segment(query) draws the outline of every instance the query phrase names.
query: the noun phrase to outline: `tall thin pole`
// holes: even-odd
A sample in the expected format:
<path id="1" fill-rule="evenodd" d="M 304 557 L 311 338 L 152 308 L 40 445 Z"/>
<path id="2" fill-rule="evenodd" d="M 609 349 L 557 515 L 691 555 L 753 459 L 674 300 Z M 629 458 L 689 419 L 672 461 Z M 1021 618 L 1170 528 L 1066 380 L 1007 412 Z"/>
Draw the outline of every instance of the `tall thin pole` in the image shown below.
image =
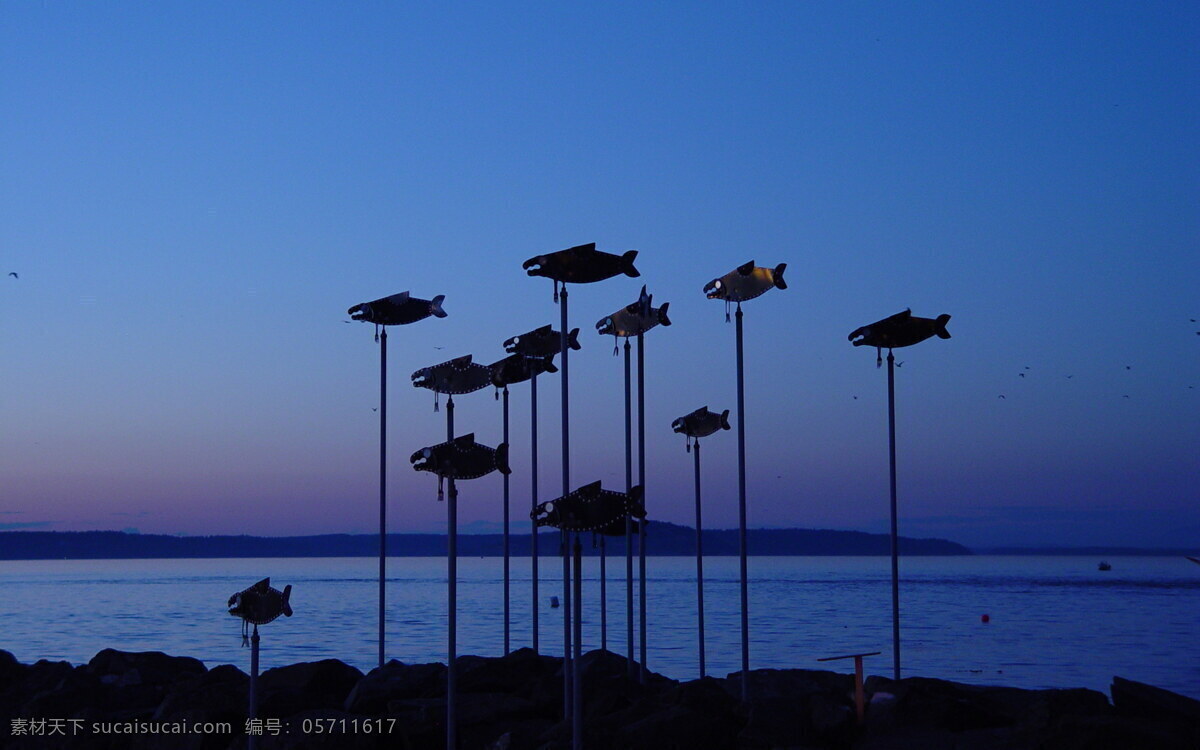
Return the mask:
<path id="1" fill-rule="evenodd" d="M 607 608 L 606 604 L 607 594 L 606 569 L 606 539 L 604 535 L 600 535 L 599 541 L 600 555 L 600 616 L 601 650 L 607 651 Z"/>
<path id="2" fill-rule="evenodd" d="M 385 602 L 386 568 L 386 447 L 387 383 L 387 328 L 383 325 L 380 340 L 380 459 L 379 472 L 380 476 L 379 489 L 379 531 L 378 634 L 378 666 L 383 667 L 385 656 Z"/>
<path id="3" fill-rule="evenodd" d="M 509 529 L 510 491 L 509 474 L 505 473 L 503 477 L 503 603 L 504 614 L 503 633 L 504 655 L 510 653 L 510 548 Z M 503 403 L 502 407 L 503 417 L 503 441 L 506 446 L 509 442 L 509 391 L 507 385 L 503 388 Z"/>
<path id="4" fill-rule="evenodd" d="M 633 678 L 637 657 L 634 639 L 634 616 L 632 519 L 627 513 L 625 522 L 626 526 L 625 543 L 626 571 L 627 656 L 628 675 Z M 632 449 L 631 346 L 627 336 L 624 345 L 624 378 L 625 456 L 625 488 L 627 495 L 632 489 Z"/>
<path id="5" fill-rule="evenodd" d="M 456 612 L 457 556 L 457 492 L 455 480 L 451 477 L 448 481 L 447 516 L 448 534 L 447 559 L 448 583 L 448 639 L 446 744 L 447 750 L 456 750 L 456 712 L 457 684 L 455 663 L 456 659 Z M 452 394 L 447 401 L 447 440 L 454 440 L 454 404 Z"/>
<path id="6" fill-rule="evenodd" d="M 646 550 L 645 519 L 639 525 L 639 612 L 640 668 L 639 679 L 644 684 L 647 676 L 647 614 L 646 571 Z M 640 332 L 637 337 L 638 342 L 637 353 L 638 426 L 638 481 L 642 489 L 643 506 L 646 498 L 645 469 L 645 438 L 644 361 L 644 336 Z"/>
<path id="7" fill-rule="evenodd" d="M 249 719 L 257 719 L 257 684 L 259 672 L 259 659 L 260 639 L 256 623 L 253 628 L 251 639 L 251 669 L 249 685 Z M 248 750 L 255 750 L 258 746 L 258 736 L 254 734 L 248 734 Z"/>
<path id="8" fill-rule="evenodd" d="M 531 569 L 532 573 L 531 596 L 532 648 L 536 655 L 539 649 L 539 575 L 538 528 L 531 514 Z M 536 372 L 531 378 L 531 508 L 536 509 L 538 502 L 538 483 L 537 402 L 537 377 Z"/>
<path id="9" fill-rule="evenodd" d="M 694 442 L 694 466 L 696 538 L 697 603 L 698 623 L 698 651 L 699 673 L 702 678 L 706 675 L 705 654 L 703 563 L 702 536 L 701 481 L 700 442 L 697 438 Z"/>
<path id="10" fill-rule="evenodd" d="M 570 493 L 569 474 L 569 348 L 567 340 L 568 334 L 568 293 L 565 283 L 560 293 L 560 347 L 562 355 L 561 404 L 561 446 L 562 497 Z M 560 535 L 560 551 L 563 569 L 563 586 L 564 706 L 564 720 L 573 718 L 572 706 L 574 697 L 572 676 L 571 583 L 569 533 L 563 529 Z"/>
<path id="11" fill-rule="evenodd" d="M 898 534 L 897 511 L 896 467 L 895 410 L 894 377 L 894 355 L 889 348 L 888 364 L 889 451 L 890 469 L 891 562 L 892 618 L 894 680 L 900 680 L 900 638 L 898 572 Z"/>
<path id="12" fill-rule="evenodd" d="M 572 731 L 573 749 L 580 750 L 583 746 L 582 736 L 583 726 L 582 671 L 580 667 L 582 636 L 582 558 L 580 533 L 575 531 L 574 536 L 574 625 L 573 658 L 575 667 L 573 671 L 573 689 L 574 693 L 573 706 Z"/>
<path id="13" fill-rule="evenodd" d="M 748 576 L 746 530 L 747 523 L 746 502 L 745 429 L 743 346 L 743 315 L 739 301 L 736 311 L 736 355 L 738 434 L 738 467 L 739 523 L 740 588 L 742 646 L 741 697 L 743 701 L 749 701 L 749 629 L 748 606 Z"/>

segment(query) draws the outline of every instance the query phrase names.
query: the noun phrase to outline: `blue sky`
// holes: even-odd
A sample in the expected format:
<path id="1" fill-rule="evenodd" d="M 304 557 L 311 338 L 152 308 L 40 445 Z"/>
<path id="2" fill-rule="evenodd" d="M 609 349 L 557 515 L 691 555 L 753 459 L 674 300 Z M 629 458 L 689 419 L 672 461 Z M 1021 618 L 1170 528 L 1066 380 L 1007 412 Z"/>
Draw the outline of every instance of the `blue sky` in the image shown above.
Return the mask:
<path id="1" fill-rule="evenodd" d="M 395 329 L 390 339 L 390 521 L 393 532 L 444 528 L 433 479 L 408 468 L 408 453 L 444 438 L 444 416 L 407 379 L 412 370 L 470 352 L 481 363 L 501 358 L 504 338 L 559 319 L 548 281 L 524 276 L 522 260 L 588 241 L 610 252 L 638 249 L 641 275 L 572 288 L 570 314 L 585 347 L 572 358 L 572 478 L 623 484 L 622 364 L 592 326 L 647 286 L 675 323 L 647 334 L 648 506 L 652 518 L 691 522 L 691 462 L 669 422 L 698 407 L 734 408 L 734 330 L 702 285 L 747 261 L 787 265 L 788 288 L 745 304 L 750 525 L 887 529 L 886 377 L 871 352 L 849 346 L 848 331 L 907 307 L 923 317 L 949 312 L 952 337 L 897 351 L 901 532 L 977 544 L 1197 545 L 1200 531 L 1200 280 L 1199 10 L 1191 3 L 943 3 L 577 4 L 93 3 L 46 1 L 0 5 L 0 251 L 5 275 L 0 301 L 0 528 L 139 529 L 144 532 L 289 534 L 374 531 L 376 520 L 378 353 L 369 325 L 343 323 L 349 305 L 408 289 L 416 296 L 446 295 L 447 318 Z M 705 522 L 717 528 L 736 524 L 736 440 L 729 432 L 706 441 Z M 558 380 L 540 381 L 542 499 L 558 495 Z M 528 495 L 528 387 L 513 390 L 514 519 L 523 519 Z M 491 530 L 500 518 L 498 477 L 463 484 L 460 516 L 464 529 Z M 458 399 L 458 429 L 498 443 L 501 409 L 488 390 Z"/>

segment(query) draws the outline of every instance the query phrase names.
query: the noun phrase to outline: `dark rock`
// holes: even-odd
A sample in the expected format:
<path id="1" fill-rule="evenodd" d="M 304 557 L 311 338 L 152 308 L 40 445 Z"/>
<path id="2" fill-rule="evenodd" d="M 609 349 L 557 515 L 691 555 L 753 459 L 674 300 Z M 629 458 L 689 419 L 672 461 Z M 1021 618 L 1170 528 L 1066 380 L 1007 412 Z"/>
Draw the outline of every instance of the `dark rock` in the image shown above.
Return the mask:
<path id="1" fill-rule="evenodd" d="M 315 709 L 342 709 L 349 693 L 363 676 L 361 671 L 336 659 L 327 659 L 319 661 L 295 664 L 267 670 L 259 677 L 260 715 L 264 717 L 280 718 Z"/>
<path id="2" fill-rule="evenodd" d="M 1120 716 L 1146 723 L 1186 743 L 1191 747 L 1200 747 L 1200 701 L 1163 689 L 1115 676 L 1111 688 L 1115 710 Z"/>
<path id="3" fill-rule="evenodd" d="M 15 682 L 21 679 L 28 668 L 16 660 L 15 656 L 11 653 L 4 650 L 0 650 L 0 695 L 6 690 Z"/>
<path id="4" fill-rule="evenodd" d="M 248 707 L 248 676 L 232 665 L 221 665 L 201 675 L 192 675 L 173 684 L 159 705 L 153 717 L 157 721 L 174 721 L 180 716 L 199 713 L 211 717 L 204 721 L 227 721 L 239 726 L 246 718 Z"/>
<path id="5" fill-rule="evenodd" d="M 739 734 L 740 746 L 750 748 L 842 746 L 851 741 L 857 729 L 853 697 L 853 680 L 852 676 L 818 670 L 787 670 L 764 669 L 751 671 L 749 677 L 750 702 L 740 708 L 746 718 Z M 741 672 L 730 674 L 722 683 L 727 693 L 741 697 Z"/>
<path id="6" fill-rule="evenodd" d="M 723 750 L 736 747 L 740 724 L 725 717 L 715 716 L 691 710 L 674 704 L 625 727 L 618 733 L 615 744 L 605 746 L 633 750 Z"/>
<path id="7" fill-rule="evenodd" d="M 521 648 L 499 658 L 487 658 L 475 656 L 461 656 L 456 661 L 458 691 L 462 693 L 480 692 L 485 693 L 503 692 L 507 693 L 528 694 L 536 681 L 553 677 L 561 669 L 561 660 L 548 656 L 540 655 L 529 648 Z"/>
<path id="8" fill-rule="evenodd" d="M 174 681 L 185 674 L 206 672 L 206 667 L 199 660 L 189 657 L 173 657 L 157 651 L 143 652 L 124 652 L 111 649 L 104 649 L 95 655 L 86 666 L 87 671 L 101 679 L 106 684 L 115 684 L 132 685 L 145 683 L 155 685 L 161 685 Z"/>
<path id="9" fill-rule="evenodd" d="M 377 715 L 384 712 L 389 701 L 402 700 L 439 696 L 444 696 L 446 669 L 441 663 L 406 665 L 396 660 L 391 660 L 382 667 L 375 668 L 359 679 L 344 701 L 344 710 L 361 715 Z"/>

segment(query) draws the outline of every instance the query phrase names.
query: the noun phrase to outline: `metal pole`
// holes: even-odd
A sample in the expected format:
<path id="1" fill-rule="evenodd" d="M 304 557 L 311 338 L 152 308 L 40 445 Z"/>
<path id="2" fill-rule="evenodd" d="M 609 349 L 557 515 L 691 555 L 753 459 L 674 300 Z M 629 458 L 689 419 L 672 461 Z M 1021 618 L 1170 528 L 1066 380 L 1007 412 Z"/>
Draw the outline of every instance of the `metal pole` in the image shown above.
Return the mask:
<path id="1" fill-rule="evenodd" d="M 705 652 L 703 566 L 702 537 L 701 484 L 701 474 L 700 443 L 698 439 L 694 441 L 695 510 L 696 526 L 696 555 L 697 589 L 698 633 L 698 651 L 699 673 L 702 678 L 706 675 Z"/>
<path id="2" fill-rule="evenodd" d="M 894 388 L 894 355 L 889 348 L 888 364 L 889 451 L 890 469 L 891 562 L 892 618 L 894 680 L 900 680 L 900 636 L 899 613 L 897 502 L 896 479 L 895 401 Z"/>
<path id="3" fill-rule="evenodd" d="M 749 629 L 748 606 L 748 576 L 746 530 L 747 521 L 746 504 L 744 375 L 743 362 L 743 315 L 739 301 L 736 311 L 736 363 L 737 385 L 738 436 L 739 535 L 741 622 L 742 647 L 741 695 L 743 701 L 749 701 Z"/>
<path id="4" fill-rule="evenodd" d="M 583 719 L 582 672 L 579 667 L 581 655 L 582 630 L 582 558 L 580 536 L 579 532 L 574 533 L 574 626 L 573 659 L 575 667 L 572 674 L 574 698 L 573 702 L 572 735 L 573 749 L 580 750 L 583 746 Z"/>
<path id="5" fill-rule="evenodd" d="M 249 719 L 257 719 L 257 685 L 259 670 L 259 655 L 260 639 L 256 623 L 253 629 L 251 640 L 251 668 L 249 688 Z M 258 736 L 254 734 L 248 734 L 248 750 L 255 750 L 258 746 Z"/>
<path id="6" fill-rule="evenodd" d="M 647 675 L 647 616 L 646 571 L 646 523 L 644 517 L 639 525 L 639 614 L 640 666 L 639 679 L 644 685 Z M 644 341 L 643 334 L 639 333 L 637 338 L 638 342 L 637 353 L 638 427 L 638 481 L 642 489 L 643 507 L 646 499 L 645 470 L 645 413 L 644 390 Z"/>
<path id="7" fill-rule="evenodd" d="M 456 710 L 457 686 L 455 662 L 456 658 L 456 600 L 457 566 L 457 492 L 455 479 L 451 478 L 448 482 L 447 515 L 448 535 L 447 558 L 448 584 L 448 656 L 447 671 L 446 746 L 448 750 L 456 750 Z M 452 394 L 447 401 L 447 432 L 448 440 L 454 440 L 454 404 Z"/>
<path id="8" fill-rule="evenodd" d="M 503 603 L 504 615 L 503 632 L 504 654 L 510 653 L 510 555 L 509 522 L 510 491 L 509 474 L 503 474 Z M 503 391 L 503 442 L 507 445 L 509 441 L 509 392 L 506 384 Z"/>
<path id="9" fill-rule="evenodd" d="M 568 332 L 568 292 L 564 283 L 560 295 L 560 347 L 562 356 L 561 403 L 561 441 L 562 497 L 570 493 L 569 472 L 569 347 L 567 342 Z M 564 720 L 570 720 L 572 716 L 573 696 L 571 636 L 571 581 L 569 535 L 565 530 L 560 533 L 560 554 L 562 558 L 563 574 L 563 639 L 564 655 L 563 666 Z"/>
<path id="10" fill-rule="evenodd" d="M 531 600 L 532 648 L 536 655 L 539 649 L 539 575 L 538 528 L 535 520 L 531 519 L 531 570 L 532 579 Z M 537 399 L 537 377 L 535 373 L 531 379 L 531 451 L 532 455 L 531 476 L 531 509 L 537 509 L 538 499 Z"/>
<path id="11" fill-rule="evenodd" d="M 385 616 L 386 546 L 386 435 L 387 393 L 387 331 L 384 325 L 380 340 L 380 459 L 379 472 L 380 476 L 379 489 L 379 545 L 378 662 L 379 667 L 384 666 Z"/>
<path id="12" fill-rule="evenodd" d="M 627 655 L 628 675 L 633 678 L 637 661 L 634 639 L 634 620 L 632 520 L 627 513 L 626 518 L 625 551 L 626 565 Z M 631 357 L 631 346 L 627 337 L 624 346 L 624 374 L 625 400 L 624 404 L 625 430 L 625 488 L 627 494 L 632 491 L 632 454 Z"/>
<path id="13" fill-rule="evenodd" d="M 606 572 L 606 539 L 604 535 L 601 535 L 599 540 L 600 554 L 600 616 L 601 650 L 607 651 L 607 608 L 606 603 L 607 595 Z"/>

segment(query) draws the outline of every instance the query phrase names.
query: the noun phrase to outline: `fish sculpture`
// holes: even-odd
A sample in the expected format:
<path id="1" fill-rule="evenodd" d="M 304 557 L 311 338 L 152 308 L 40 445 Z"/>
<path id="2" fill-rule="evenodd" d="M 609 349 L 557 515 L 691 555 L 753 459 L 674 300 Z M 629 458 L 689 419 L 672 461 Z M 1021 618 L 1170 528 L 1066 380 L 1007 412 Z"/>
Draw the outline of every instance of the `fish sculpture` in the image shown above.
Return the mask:
<path id="1" fill-rule="evenodd" d="M 431 300 L 426 300 L 410 296 L 409 291 L 350 307 L 348 313 L 353 320 L 374 323 L 378 325 L 400 325 L 413 323 L 431 316 L 443 318 L 448 315 L 441 307 L 445 295 L 438 295 Z"/>
<path id="2" fill-rule="evenodd" d="M 530 357 L 519 354 L 513 354 L 496 362 L 489 366 L 491 382 L 497 389 L 528 380 L 535 375 L 546 373 L 555 373 L 559 369 L 553 364 L 552 357 Z"/>
<path id="3" fill-rule="evenodd" d="M 728 419 L 730 411 L 726 410 L 719 414 L 711 411 L 705 406 L 673 421 L 672 428 L 675 433 L 681 433 L 687 436 L 689 453 L 692 440 L 711 435 L 719 430 L 727 430 L 731 429 Z"/>
<path id="4" fill-rule="evenodd" d="M 633 250 L 617 255 L 596 250 L 595 243 L 590 243 L 530 258 L 521 265 L 528 275 L 547 277 L 554 281 L 555 302 L 558 298 L 558 283 L 589 283 L 601 281 L 622 273 L 631 277 L 637 277 L 641 274 L 633 265 L 639 251 Z"/>
<path id="5" fill-rule="evenodd" d="M 228 601 L 228 614 L 243 619 L 243 645 L 247 645 L 247 629 L 252 623 L 256 629 L 258 625 L 269 623 L 281 615 L 291 618 L 293 611 L 289 602 L 292 585 L 287 585 L 282 592 L 270 586 L 270 578 L 268 577 L 231 596 Z"/>
<path id="6" fill-rule="evenodd" d="M 546 325 L 521 335 L 510 338 L 504 342 L 504 348 L 507 353 L 514 354 L 519 354 L 530 357 L 547 357 L 560 353 L 562 344 L 560 332 L 553 330 L 551 325 Z M 580 350 L 581 346 L 578 342 L 579 328 L 569 331 L 567 338 L 567 346 L 574 350 Z"/>
<path id="7" fill-rule="evenodd" d="M 436 394 L 447 394 L 451 395 L 471 393 L 486 387 L 491 383 L 491 372 L 488 366 L 472 363 L 472 355 L 465 355 L 440 364 L 420 369 L 411 374 L 412 386 L 427 388 L 435 392 L 435 411 L 438 411 L 438 400 Z"/>
<path id="8" fill-rule="evenodd" d="M 910 308 L 866 326 L 860 327 L 849 334 L 848 339 L 856 346 L 873 346 L 877 348 L 877 367 L 882 361 L 881 352 L 882 348 L 892 349 L 916 344 L 934 336 L 944 339 L 952 338 L 945 326 L 952 316 L 943 314 L 934 319 L 912 316 Z"/>
<path id="9" fill-rule="evenodd" d="M 424 448 L 413 453 L 409 458 L 414 470 L 431 472 L 438 476 L 438 500 L 443 500 L 443 479 L 464 480 L 479 478 L 497 470 L 506 475 L 511 473 L 508 461 L 508 443 L 502 443 L 494 449 L 475 442 L 474 432 L 446 442 Z"/>
<path id="10" fill-rule="evenodd" d="M 443 478 L 459 480 L 466 480 L 478 478 L 497 470 L 504 474 L 512 473 L 508 463 L 508 444 L 502 443 L 495 449 L 475 442 L 474 432 L 446 442 L 424 448 L 413 453 L 410 458 L 414 470 L 431 472 Z"/>
<path id="11" fill-rule="evenodd" d="M 709 282 L 703 289 L 708 299 L 721 299 L 727 303 L 732 302 L 738 303 L 758 297 L 773 288 L 786 289 L 787 285 L 782 277 L 787 263 L 781 263 L 773 269 L 755 266 L 753 260 L 723 276 Z"/>
<path id="12" fill-rule="evenodd" d="M 648 295 L 643 285 L 638 301 L 631 304 L 596 322 L 596 331 L 602 335 L 612 335 L 616 337 L 628 337 L 642 334 L 658 325 L 670 326 L 671 322 L 667 315 L 668 302 L 657 308 L 652 307 L 652 295 Z M 614 355 L 617 349 L 614 344 Z"/>
<path id="13" fill-rule="evenodd" d="M 568 531 L 591 531 L 612 536 L 625 534 L 625 519 L 628 515 L 636 521 L 645 519 L 641 486 L 634 486 L 628 494 L 602 489 L 600 481 L 596 481 L 557 499 L 539 504 L 530 514 L 537 527 L 549 526 Z"/>

